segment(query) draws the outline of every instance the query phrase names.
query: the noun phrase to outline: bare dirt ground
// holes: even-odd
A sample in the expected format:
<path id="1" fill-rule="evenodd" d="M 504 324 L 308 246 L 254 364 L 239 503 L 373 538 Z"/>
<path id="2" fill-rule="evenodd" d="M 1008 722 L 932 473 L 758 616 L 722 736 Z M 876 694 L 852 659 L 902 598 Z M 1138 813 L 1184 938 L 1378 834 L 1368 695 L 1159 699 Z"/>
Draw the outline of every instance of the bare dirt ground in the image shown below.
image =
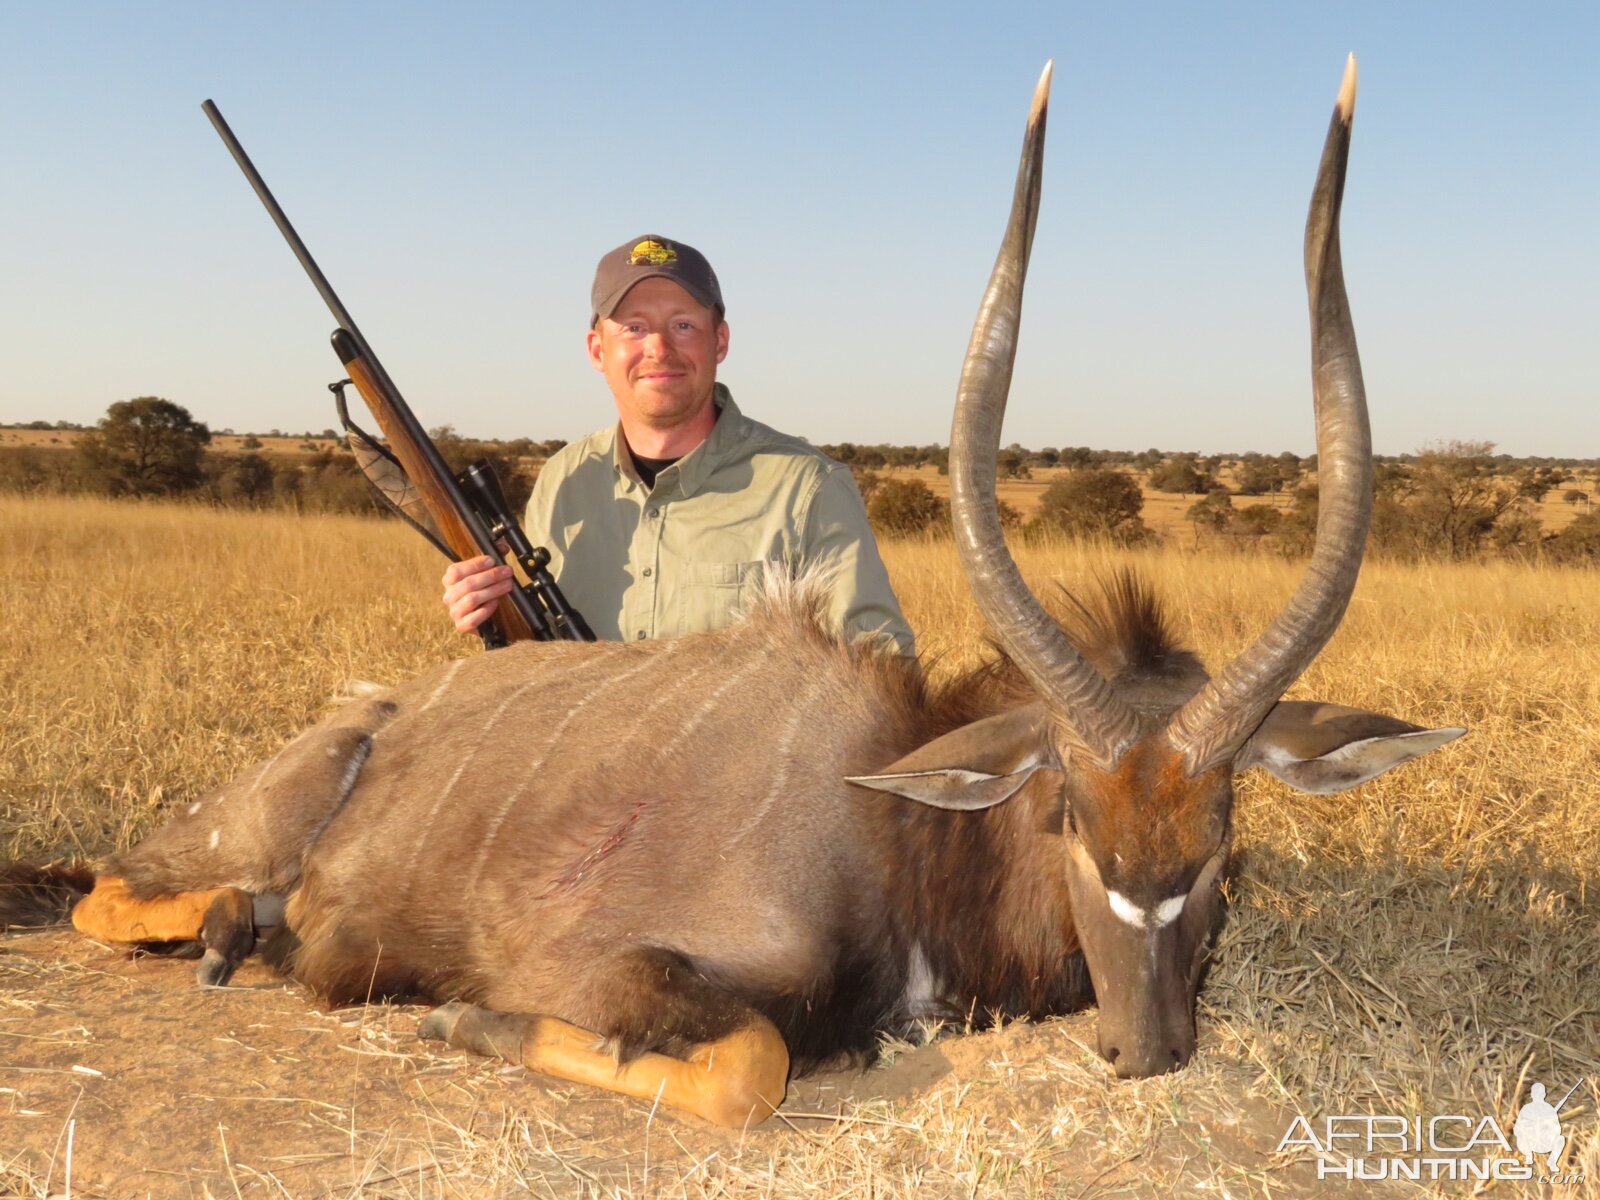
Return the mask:
<path id="1" fill-rule="evenodd" d="M 1205 1185 L 1224 1162 L 1236 1181 L 1219 1195 L 1317 1194 L 1311 1166 L 1272 1158 L 1291 1115 L 1259 1102 L 1164 1114 L 1133 1152 L 1105 1145 L 1092 1128 L 1061 1129 L 1057 1107 L 1092 1053 L 1093 1015 L 937 1040 L 864 1072 L 846 1068 L 795 1082 L 779 1117 L 741 1137 L 596 1091 L 541 1078 L 517 1067 L 438 1048 L 415 1037 L 421 1007 L 375 1005 L 330 1012 L 253 960 L 226 990 L 201 990 L 186 963 L 126 956 L 60 929 L 12 936 L 0 943 L 0 1148 L 0 1194 L 99 1196 L 370 1196 L 540 1194 L 741 1194 L 794 1171 L 837 1178 L 814 1195 L 872 1194 L 873 1175 L 926 1172 L 926 1194 L 1012 1194 L 1005 1172 L 1019 1166 L 1018 1193 L 1076 1196 L 1163 1195 Z M 958 1110 L 977 1126 L 1013 1127 L 1038 1145 L 1030 1162 L 986 1161 L 977 1145 L 963 1188 L 934 1162 L 918 1163 L 915 1130 L 929 1109 Z M 875 1125 L 906 1148 L 870 1164 L 841 1162 L 829 1143 Z M 1242 1097 L 1253 1070 L 1229 1066 Z"/>

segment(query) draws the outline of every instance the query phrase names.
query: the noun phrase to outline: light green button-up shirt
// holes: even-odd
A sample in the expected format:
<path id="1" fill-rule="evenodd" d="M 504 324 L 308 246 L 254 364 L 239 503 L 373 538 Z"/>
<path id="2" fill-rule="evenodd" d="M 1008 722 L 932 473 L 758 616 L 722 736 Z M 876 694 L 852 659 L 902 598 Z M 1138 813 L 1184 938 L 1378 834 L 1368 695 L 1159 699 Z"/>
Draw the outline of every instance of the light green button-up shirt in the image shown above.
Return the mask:
<path id="1" fill-rule="evenodd" d="M 833 571 L 832 620 L 846 634 L 867 633 L 888 636 L 902 653 L 913 653 L 913 637 L 892 591 L 861 498 L 849 470 L 802 441 L 742 415 L 725 386 L 716 385 L 719 418 L 707 440 L 693 452 L 659 472 L 652 489 L 642 484 L 616 425 L 563 448 L 541 470 L 528 505 L 525 526 L 532 541 L 551 550 L 551 568 L 566 596 L 602 639 L 623 640 L 671 637 L 725 627 L 741 610 L 761 578 L 766 560 L 798 567 L 827 563 Z"/>

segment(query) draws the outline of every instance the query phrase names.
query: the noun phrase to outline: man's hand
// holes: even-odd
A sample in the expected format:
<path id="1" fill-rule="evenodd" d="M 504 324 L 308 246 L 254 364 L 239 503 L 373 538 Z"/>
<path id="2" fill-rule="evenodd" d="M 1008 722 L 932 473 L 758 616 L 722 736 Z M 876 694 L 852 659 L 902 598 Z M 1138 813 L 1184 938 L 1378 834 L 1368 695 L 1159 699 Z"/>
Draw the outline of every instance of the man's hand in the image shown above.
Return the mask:
<path id="1" fill-rule="evenodd" d="M 498 600 L 511 592 L 513 584 L 513 572 L 509 566 L 498 564 L 489 555 L 450 564 L 443 576 L 443 602 L 457 630 L 466 633 L 474 631 L 494 614 Z"/>

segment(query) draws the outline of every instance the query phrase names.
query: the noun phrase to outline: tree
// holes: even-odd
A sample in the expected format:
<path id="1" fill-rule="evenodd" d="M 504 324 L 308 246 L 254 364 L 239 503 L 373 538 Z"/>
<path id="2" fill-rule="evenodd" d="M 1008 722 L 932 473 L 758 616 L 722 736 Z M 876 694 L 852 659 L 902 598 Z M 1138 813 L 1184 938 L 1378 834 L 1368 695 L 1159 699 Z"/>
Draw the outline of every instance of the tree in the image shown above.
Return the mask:
<path id="1" fill-rule="evenodd" d="M 1152 447 L 1138 453 L 1131 460 L 1132 465 L 1141 470 L 1152 470 L 1163 462 L 1165 455 L 1159 450 Z"/>
<path id="2" fill-rule="evenodd" d="M 1569 489 L 1564 492 L 1562 500 L 1570 505 L 1585 504 L 1589 498 L 1588 494 L 1578 489 Z"/>
<path id="3" fill-rule="evenodd" d="M 1208 471 L 1203 469 L 1195 457 L 1188 455 L 1180 455 L 1153 469 L 1149 477 L 1150 486 L 1162 492 L 1178 494 L 1203 494 L 1213 489 L 1217 483 Z"/>
<path id="4" fill-rule="evenodd" d="M 888 458 L 881 449 L 876 447 L 859 447 L 852 460 L 854 465 L 868 469 L 882 469 L 888 465 Z"/>
<path id="5" fill-rule="evenodd" d="M 1298 459 L 1291 455 L 1281 455 L 1275 459 L 1270 459 L 1258 454 L 1251 453 L 1244 456 L 1235 472 L 1235 477 L 1239 493 L 1245 495 L 1262 495 L 1270 493 L 1277 493 L 1294 484 L 1299 475 Z"/>
<path id="6" fill-rule="evenodd" d="M 204 480 L 203 454 L 212 437 L 206 424 L 195 421 L 186 408 L 164 399 L 149 396 L 113 403 L 94 431 L 79 440 L 78 453 L 90 480 L 114 495 L 151 495 L 174 494 L 192 490 Z"/>
<path id="7" fill-rule="evenodd" d="M 1448 441 L 1423 448 L 1409 464 L 1380 469 L 1371 538 L 1378 549 L 1403 557 L 1446 557 L 1459 560 L 1473 557 L 1492 543 L 1507 547 L 1527 541 L 1528 525 L 1526 509 L 1549 489 L 1548 476 L 1531 470 L 1502 474 L 1493 454 L 1493 442 Z M 1506 528 L 1496 537 L 1496 525 L 1504 520 Z"/>
<path id="8" fill-rule="evenodd" d="M 1048 486 L 1042 495 L 1040 511 L 1029 526 L 1030 530 L 1064 533 L 1081 537 L 1103 537 L 1126 543 L 1144 540 L 1149 534 L 1141 519 L 1143 496 L 1136 481 L 1125 472 L 1108 468 L 1086 467 L 1072 470 Z"/>
<path id="9" fill-rule="evenodd" d="M 1001 450 L 997 454 L 997 474 L 1001 478 L 1031 479 L 1031 470 L 1027 464 L 1028 452 L 1016 444 Z"/>

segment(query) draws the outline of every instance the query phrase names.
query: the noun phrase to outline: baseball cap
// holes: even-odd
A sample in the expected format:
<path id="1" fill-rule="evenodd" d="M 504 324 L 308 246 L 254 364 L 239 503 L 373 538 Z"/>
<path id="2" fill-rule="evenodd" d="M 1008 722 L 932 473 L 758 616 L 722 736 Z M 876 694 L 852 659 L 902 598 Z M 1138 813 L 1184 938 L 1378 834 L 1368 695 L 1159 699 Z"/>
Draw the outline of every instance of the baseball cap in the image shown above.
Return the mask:
<path id="1" fill-rule="evenodd" d="M 598 264 L 591 292 L 592 312 L 591 325 L 610 315 L 632 287 L 646 278 L 665 277 L 677 283 L 699 302 L 722 316 L 725 310 L 717 277 L 704 255 L 686 244 L 653 234 L 630 240 L 604 255 Z"/>

